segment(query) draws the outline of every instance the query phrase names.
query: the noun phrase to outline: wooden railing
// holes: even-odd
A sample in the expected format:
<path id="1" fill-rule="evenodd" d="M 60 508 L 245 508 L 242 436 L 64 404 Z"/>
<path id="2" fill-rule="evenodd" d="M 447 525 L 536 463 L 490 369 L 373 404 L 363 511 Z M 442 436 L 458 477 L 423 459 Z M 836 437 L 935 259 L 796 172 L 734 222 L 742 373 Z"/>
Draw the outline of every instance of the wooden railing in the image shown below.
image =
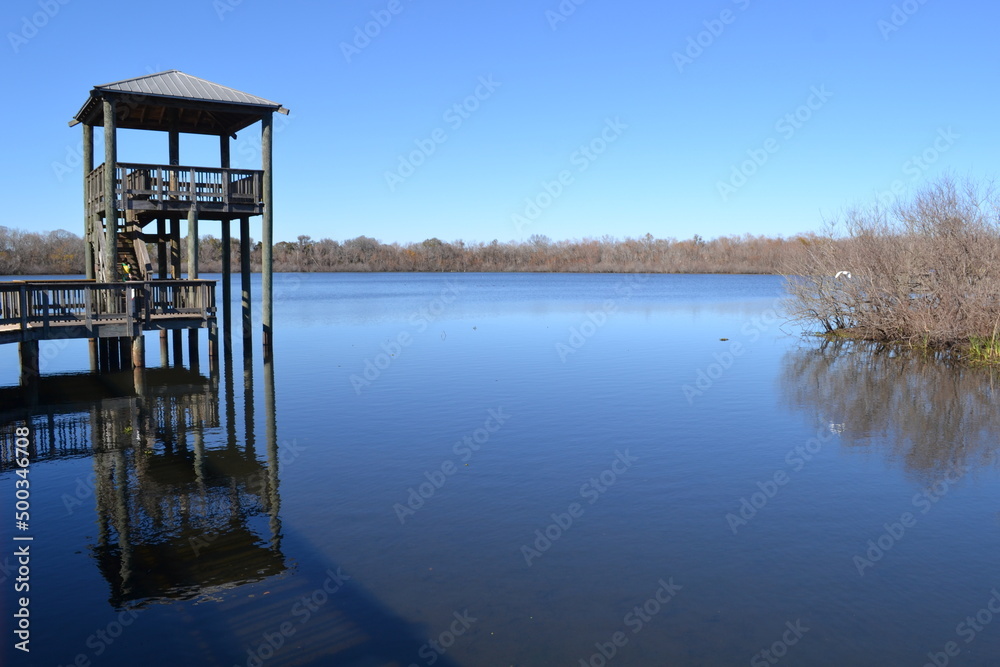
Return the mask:
<path id="1" fill-rule="evenodd" d="M 122 322 L 141 325 L 162 317 L 182 317 L 208 319 L 215 317 L 215 280 L 157 280 L 120 283 L 97 283 L 90 281 L 16 281 L 0 283 L 0 326 L 15 326 L 21 329 L 68 325 L 89 325 L 107 322 Z"/>
<path id="2" fill-rule="evenodd" d="M 115 205 L 118 210 L 178 210 L 189 208 L 191 203 L 203 204 L 212 209 L 228 209 L 234 207 L 260 207 L 262 202 L 263 171 L 256 170 L 128 163 L 115 163 Z M 101 164 L 87 176 L 85 188 L 87 211 L 93 215 L 104 211 L 104 171 L 107 165 Z"/>
<path id="3" fill-rule="evenodd" d="M 139 284 L 144 286 L 144 308 L 150 317 L 173 315 L 207 315 L 215 313 L 215 281 L 209 280 L 157 280 L 138 283 L 128 283 L 129 287 Z"/>
<path id="4" fill-rule="evenodd" d="M 127 242 L 134 251 L 138 266 L 135 268 L 138 274 L 137 277 L 142 280 L 148 280 L 152 266 L 147 247 L 145 242 L 138 233 L 127 238 Z"/>

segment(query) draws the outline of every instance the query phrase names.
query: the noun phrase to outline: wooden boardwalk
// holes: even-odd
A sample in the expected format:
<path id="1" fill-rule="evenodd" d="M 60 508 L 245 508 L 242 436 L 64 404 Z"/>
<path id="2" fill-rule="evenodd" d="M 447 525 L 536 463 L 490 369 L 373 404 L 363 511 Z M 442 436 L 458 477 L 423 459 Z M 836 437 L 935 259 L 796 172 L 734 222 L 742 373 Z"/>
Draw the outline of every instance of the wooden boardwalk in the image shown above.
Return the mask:
<path id="1" fill-rule="evenodd" d="M 14 281 L 0 283 L 0 344 L 74 338 L 115 338 L 140 336 L 143 331 L 155 330 L 216 328 L 215 280 L 159 280 L 113 283 L 100 283 L 90 280 L 46 280 L 41 281 Z"/>

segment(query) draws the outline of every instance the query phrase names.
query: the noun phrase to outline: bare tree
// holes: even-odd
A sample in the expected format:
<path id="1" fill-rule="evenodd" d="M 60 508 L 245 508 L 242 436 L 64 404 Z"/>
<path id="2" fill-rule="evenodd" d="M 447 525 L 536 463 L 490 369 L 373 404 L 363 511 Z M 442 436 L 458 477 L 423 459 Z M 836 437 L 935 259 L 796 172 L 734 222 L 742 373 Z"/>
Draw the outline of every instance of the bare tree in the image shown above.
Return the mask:
<path id="1" fill-rule="evenodd" d="M 801 320 L 817 324 L 825 332 L 848 330 L 857 337 L 881 342 L 900 341 L 927 346 L 950 347 L 981 337 L 995 338 L 1000 324 L 1000 201 L 994 189 L 945 178 L 919 192 L 911 201 L 903 201 L 888 209 L 878 204 L 852 209 L 812 243 L 800 260 L 786 265 L 790 281 L 790 310 Z M 845 232 L 840 236 L 833 232 L 840 225 Z"/>

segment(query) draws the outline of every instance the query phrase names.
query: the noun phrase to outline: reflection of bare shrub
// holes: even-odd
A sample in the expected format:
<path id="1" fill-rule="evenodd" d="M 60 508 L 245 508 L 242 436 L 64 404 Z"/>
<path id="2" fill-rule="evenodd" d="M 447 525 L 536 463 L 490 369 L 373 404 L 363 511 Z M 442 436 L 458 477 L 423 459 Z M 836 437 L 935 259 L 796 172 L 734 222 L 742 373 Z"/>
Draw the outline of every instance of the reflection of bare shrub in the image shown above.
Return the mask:
<path id="1" fill-rule="evenodd" d="M 876 442 L 888 449 L 883 454 L 914 472 L 936 474 L 955 466 L 979 466 L 992 461 L 998 447 L 996 435 L 1000 430 L 1000 413 L 995 409 L 1000 390 L 996 385 L 1000 372 L 993 369 L 973 368 L 926 358 L 920 355 L 906 355 L 876 344 L 836 340 L 813 347 L 790 351 L 782 361 L 781 383 L 788 405 L 811 408 L 823 420 L 844 425 L 840 440 L 846 447 L 866 447 Z"/>
<path id="2" fill-rule="evenodd" d="M 812 246 L 802 261 L 788 267 L 787 272 L 792 275 L 790 311 L 802 320 L 817 324 L 826 332 L 849 328 L 869 341 L 904 341 L 947 347 L 977 337 L 992 337 L 1000 324 L 1000 199 L 995 191 L 971 185 L 958 186 L 950 179 L 944 179 L 920 193 L 910 202 L 899 203 L 889 211 L 879 205 L 849 211 L 842 220 L 847 235 L 837 238 L 831 231 Z M 841 271 L 850 272 L 850 277 L 834 277 Z"/>

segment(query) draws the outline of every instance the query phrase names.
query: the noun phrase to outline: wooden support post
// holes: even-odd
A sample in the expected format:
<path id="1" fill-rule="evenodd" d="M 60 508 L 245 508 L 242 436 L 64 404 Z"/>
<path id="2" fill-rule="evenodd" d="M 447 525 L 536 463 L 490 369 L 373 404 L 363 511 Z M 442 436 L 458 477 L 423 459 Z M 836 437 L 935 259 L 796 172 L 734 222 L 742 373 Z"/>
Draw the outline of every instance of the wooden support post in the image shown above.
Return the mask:
<path id="1" fill-rule="evenodd" d="M 107 338 L 97 338 L 99 372 L 104 373 L 110 371 L 109 358 L 109 347 Z"/>
<path id="2" fill-rule="evenodd" d="M 273 269 L 273 198 L 272 155 L 273 114 L 269 113 L 262 118 L 262 142 L 263 198 L 262 232 L 262 302 L 263 346 L 268 349 L 272 345 L 273 327 L 272 273 Z"/>
<path id="3" fill-rule="evenodd" d="M 93 217 L 89 210 L 87 180 L 94 168 L 93 143 L 94 137 L 93 126 L 83 123 L 83 152 L 82 165 L 84 188 L 84 229 L 85 274 L 88 279 L 96 278 L 95 268 L 93 228 Z"/>
<path id="4" fill-rule="evenodd" d="M 106 350 L 106 368 L 109 373 L 120 369 L 120 352 L 117 338 L 109 337 L 104 339 Z"/>
<path id="5" fill-rule="evenodd" d="M 249 343 L 252 337 L 251 298 L 251 253 L 249 217 L 242 217 L 240 221 L 240 259 L 241 281 L 242 331 L 245 346 Z"/>
<path id="6" fill-rule="evenodd" d="M 97 373 L 99 368 L 98 340 L 94 338 L 90 338 L 88 341 L 90 368 L 91 373 Z"/>
<path id="7" fill-rule="evenodd" d="M 132 367 L 137 369 L 145 367 L 145 348 L 143 335 L 141 333 L 131 339 L 131 357 Z"/>
<path id="8" fill-rule="evenodd" d="M 230 151 L 229 134 L 222 134 L 220 137 L 220 167 L 224 169 L 230 168 Z M 229 183 L 223 183 L 223 188 L 229 188 Z"/>
<path id="9" fill-rule="evenodd" d="M 156 222 L 157 238 L 157 255 L 158 279 L 166 279 L 168 275 L 168 259 L 167 246 L 168 242 L 167 237 L 166 220 L 163 218 L 157 218 Z"/>
<path id="10" fill-rule="evenodd" d="M 168 161 L 171 166 L 177 166 L 180 164 L 179 159 L 179 131 L 175 129 L 170 129 L 168 132 Z M 171 184 L 170 189 L 175 190 L 177 185 L 173 185 L 177 177 L 173 173 L 170 179 Z"/>
<path id="11" fill-rule="evenodd" d="M 218 340 L 219 336 L 218 329 L 218 325 L 216 320 L 211 320 L 208 324 L 208 335 L 207 333 L 209 348 L 209 355 L 210 363 L 213 359 L 217 359 L 219 349 Z"/>
<path id="12" fill-rule="evenodd" d="M 168 333 L 165 329 L 160 331 L 159 341 L 160 359 L 160 363 L 161 367 L 165 368 L 169 366 L 169 354 Z"/>
<path id="13" fill-rule="evenodd" d="M 224 344 L 227 350 L 231 349 L 232 314 L 231 303 L 232 290 L 231 281 L 231 220 L 227 218 L 221 221 L 222 246 L 221 250 L 222 276 L 222 307 Z M 230 169 L 230 146 L 228 134 L 221 134 L 220 139 L 220 167 L 224 169 Z M 224 191 L 224 200 L 229 201 L 229 192 L 232 187 L 228 172 L 224 172 L 222 187 Z"/>
<path id="14" fill-rule="evenodd" d="M 219 343 L 218 339 L 219 335 L 217 322 L 213 320 L 209 323 L 208 334 L 208 339 L 209 367 L 210 373 L 214 378 L 217 376 L 219 368 Z"/>
<path id="15" fill-rule="evenodd" d="M 170 218 L 170 278 L 176 280 L 181 279 L 180 220 L 177 216 Z M 171 128 L 168 133 L 168 162 L 171 167 L 179 166 L 179 131 Z M 171 192 L 177 191 L 178 187 L 177 170 L 171 170 L 168 177 L 168 187 Z M 179 340 L 180 332 L 175 332 L 175 348 L 180 345 Z M 171 199 L 176 199 L 176 195 L 170 195 Z"/>
<path id="16" fill-rule="evenodd" d="M 175 217 L 170 219 L 170 279 L 177 280 L 181 278 L 181 264 L 180 241 L 180 219 Z"/>
<path id="17" fill-rule="evenodd" d="M 104 140 L 105 153 L 104 170 L 105 246 L 106 255 L 104 259 L 105 269 L 105 275 L 98 277 L 104 281 L 116 281 L 118 276 L 116 256 L 117 252 L 117 222 L 118 214 L 116 202 L 116 175 L 117 155 L 116 132 L 116 103 L 114 99 L 105 98 L 103 102 Z"/>
<path id="18" fill-rule="evenodd" d="M 119 362 L 119 367 L 123 370 L 131 366 L 131 337 L 120 337 L 116 339 L 117 343 Z"/>
<path id="19" fill-rule="evenodd" d="M 191 208 L 189 210 L 187 219 L 188 229 L 187 247 L 188 251 L 187 264 L 187 279 L 193 280 L 198 278 L 198 215 L 196 203 L 192 202 Z"/>
<path id="20" fill-rule="evenodd" d="M 159 279 L 163 280 L 167 278 L 170 270 L 168 256 L 169 258 L 168 247 L 170 243 L 167 228 L 167 220 L 161 217 L 156 220 L 157 228 L 157 255 L 158 275 Z M 161 359 L 161 366 L 168 367 L 168 334 L 167 330 L 163 329 L 159 331 Z"/>
<path id="21" fill-rule="evenodd" d="M 231 343 L 232 321 L 232 310 L 231 306 L 232 296 L 231 273 L 231 221 L 227 219 L 222 221 L 222 246 L 221 250 L 222 274 L 222 296 L 223 334 L 226 348 L 230 349 Z"/>

